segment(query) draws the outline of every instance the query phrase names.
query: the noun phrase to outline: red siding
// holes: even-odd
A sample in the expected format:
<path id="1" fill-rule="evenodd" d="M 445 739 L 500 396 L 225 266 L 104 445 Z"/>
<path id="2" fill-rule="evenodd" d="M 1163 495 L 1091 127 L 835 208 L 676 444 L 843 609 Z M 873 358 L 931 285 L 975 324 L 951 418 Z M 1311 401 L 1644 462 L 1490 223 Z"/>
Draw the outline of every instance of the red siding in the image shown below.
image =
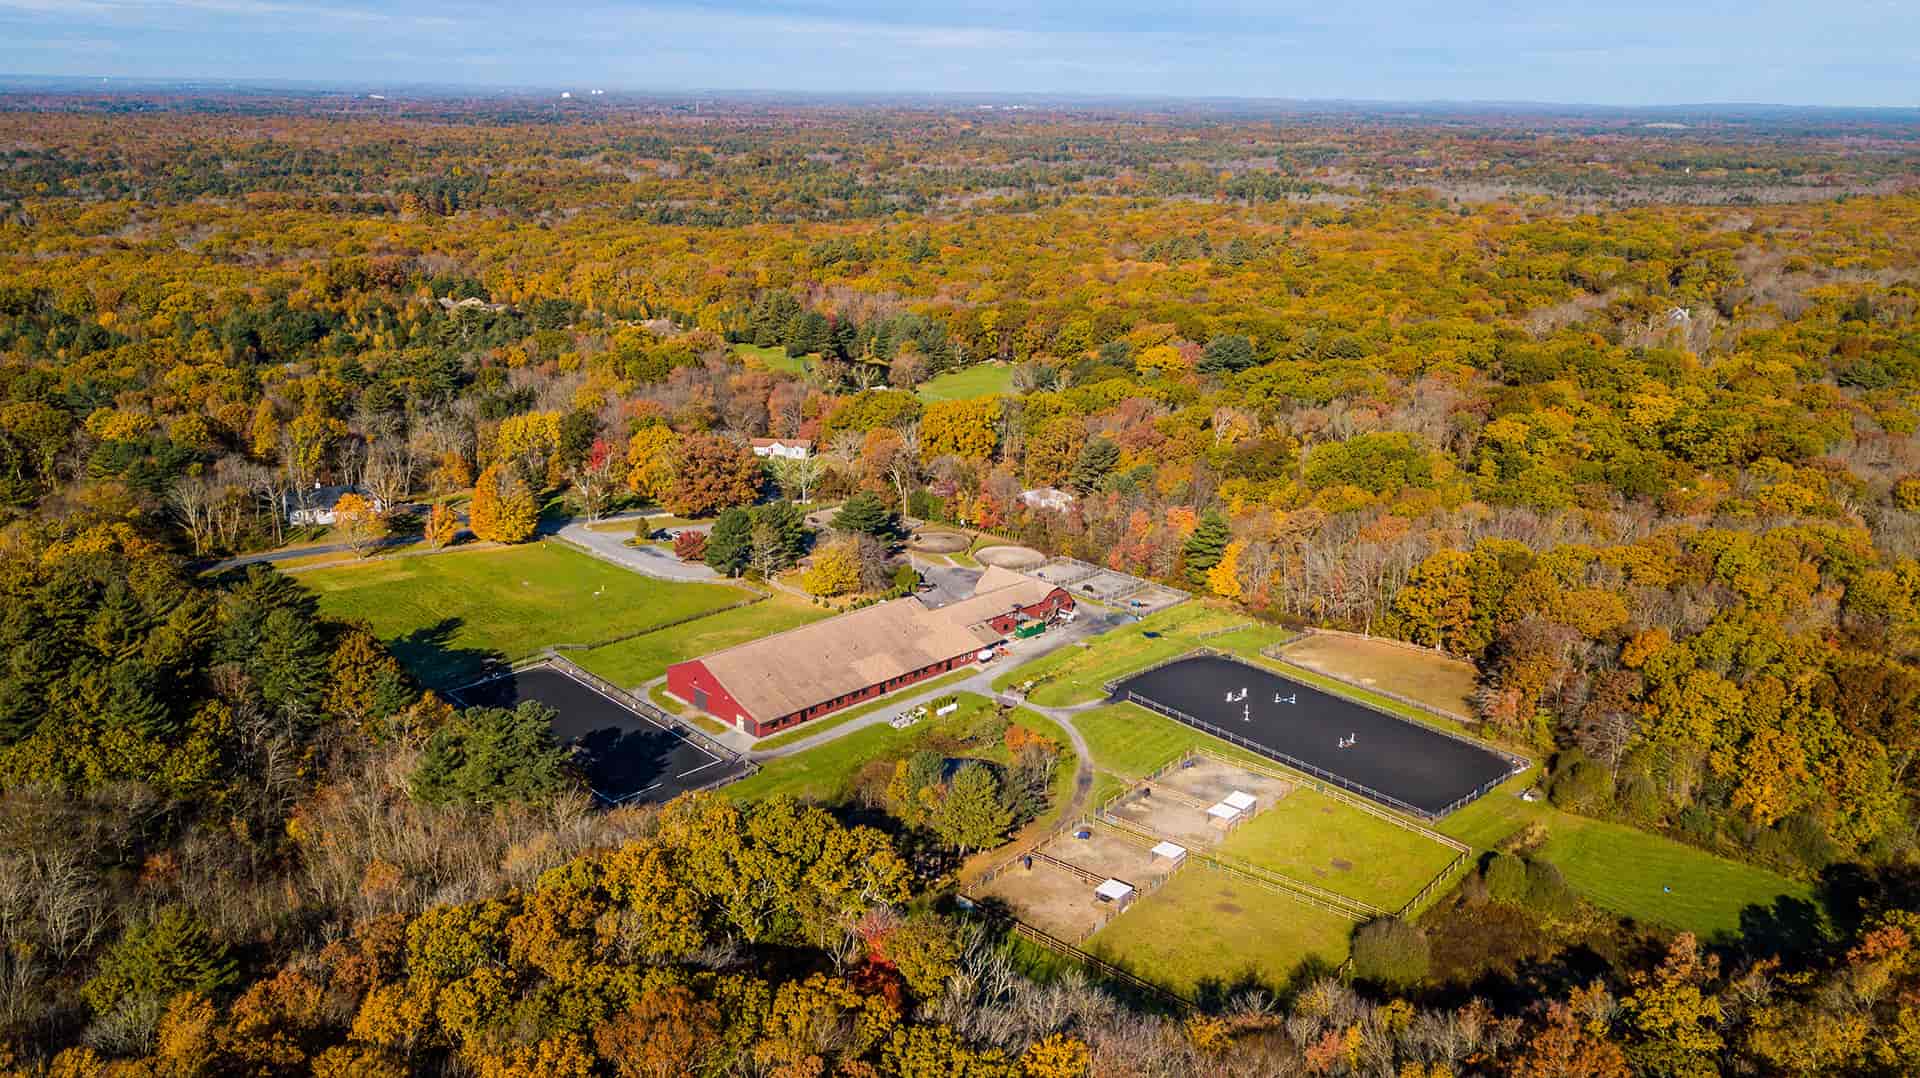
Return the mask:
<path id="1" fill-rule="evenodd" d="M 693 704 L 696 690 L 704 690 L 708 702 L 705 711 L 757 738 L 874 698 L 973 662 L 975 653 L 970 652 L 833 700 L 819 702 L 801 711 L 783 716 L 756 716 L 748 713 L 699 659 L 671 665 L 667 673 L 667 689 L 677 697 Z M 1074 608 L 1074 598 L 1063 589 L 1055 588 L 1043 601 L 991 619 L 989 625 L 1002 634 L 1010 633 L 1022 614 L 1039 619 Z"/>
<path id="2" fill-rule="evenodd" d="M 990 619 L 988 623 L 995 631 L 1004 634 L 1011 632 L 1023 617 L 1045 620 L 1059 612 L 1073 609 L 1075 605 L 1073 597 L 1063 589 L 1057 587 L 1041 601 L 995 617 Z"/>
<path id="3" fill-rule="evenodd" d="M 700 660 L 691 660 L 670 666 L 667 673 L 667 687 L 672 694 L 691 704 L 695 703 L 696 691 L 704 690 L 708 702 L 703 710 L 716 718 L 733 725 L 751 726 L 751 717 Z M 749 721 L 745 724 L 739 721 L 741 716 L 747 716 Z"/>

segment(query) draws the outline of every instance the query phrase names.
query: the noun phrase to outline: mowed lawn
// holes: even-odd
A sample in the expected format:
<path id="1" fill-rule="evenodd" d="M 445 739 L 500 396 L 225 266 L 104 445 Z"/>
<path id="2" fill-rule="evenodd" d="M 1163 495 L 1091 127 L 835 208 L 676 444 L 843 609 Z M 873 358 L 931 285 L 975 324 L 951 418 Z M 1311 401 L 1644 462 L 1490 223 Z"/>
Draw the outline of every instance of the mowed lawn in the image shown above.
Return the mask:
<path id="1" fill-rule="evenodd" d="M 1145 897 L 1093 935 L 1082 948 L 1149 981 L 1189 996 L 1208 984 L 1236 986 L 1245 981 L 1277 989 L 1285 985 L 1304 962 L 1329 971 L 1345 960 L 1354 924 L 1348 920 L 1196 863 L 1181 868 L 1159 890 Z"/>
<path id="2" fill-rule="evenodd" d="M 993 681 L 997 692 L 1033 680 L 1039 682 L 1028 698 L 1042 706 L 1068 706 L 1102 699 L 1107 682 L 1161 661 L 1179 656 L 1200 645 L 1199 634 L 1245 621 L 1245 617 L 1232 611 L 1188 603 L 1149 616 L 1138 623 L 1059 650 L 1008 672 Z"/>
<path id="3" fill-rule="evenodd" d="M 1533 782 L 1533 773 L 1514 780 L 1447 818 L 1435 829 L 1481 848 L 1490 848 L 1532 822 L 1541 822 L 1549 835 L 1537 854 L 1559 867 L 1574 889 L 1600 907 L 1642 922 L 1690 931 L 1708 939 L 1738 933 L 1742 911 L 1751 906 L 1772 907 L 1780 898 L 1812 902 L 1812 888 L 1756 866 L 1744 864 L 1624 824 L 1587 818 L 1555 809 L 1544 802 L 1522 803 L 1517 795 Z"/>
<path id="4" fill-rule="evenodd" d="M 746 607 L 721 612 L 659 632 L 651 633 L 581 652 L 570 653 L 568 657 L 586 669 L 621 686 L 634 688 L 663 675 L 670 664 L 787 630 L 830 616 L 831 612 L 785 592 L 774 592 L 766 599 Z"/>
<path id="5" fill-rule="evenodd" d="M 296 579 L 317 593 L 322 610 L 331 617 L 364 620 L 426 686 L 445 689 L 471 679 L 488 660 L 517 660 L 556 643 L 590 643 L 740 601 L 745 593 L 725 584 L 663 582 L 616 567 L 557 543 L 541 542 L 512 548 L 446 552 L 429 556 L 387 559 L 302 573 Z"/>
<path id="6" fill-rule="evenodd" d="M 1439 842 L 1312 789 L 1298 786 L 1275 805 L 1236 829 L 1219 848 L 1219 852 L 1391 911 L 1397 910 L 1452 862 L 1458 853 Z"/>
<path id="7" fill-rule="evenodd" d="M 975 398 L 1012 393 L 1012 366 L 998 363 L 982 363 L 936 377 L 918 387 L 916 391 L 921 400 L 929 402 Z"/>
<path id="8" fill-rule="evenodd" d="M 742 343 L 733 345 L 734 352 L 749 366 L 755 366 L 772 371 L 782 371 L 798 375 L 805 373 L 809 357 L 790 357 L 782 346 L 758 346 Z"/>
<path id="9" fill-rule="evenodd" d="M 1248 758 L 1248 753 L 1194 729 L 1131 704 L 1117 704 L 1080 713 L 1074 716 L 1074 722 L 1088 744 L 1096 768 L 1131 779 L 1143 777 L 1193 747 L 1205 745 L 1231 757 Z"/>

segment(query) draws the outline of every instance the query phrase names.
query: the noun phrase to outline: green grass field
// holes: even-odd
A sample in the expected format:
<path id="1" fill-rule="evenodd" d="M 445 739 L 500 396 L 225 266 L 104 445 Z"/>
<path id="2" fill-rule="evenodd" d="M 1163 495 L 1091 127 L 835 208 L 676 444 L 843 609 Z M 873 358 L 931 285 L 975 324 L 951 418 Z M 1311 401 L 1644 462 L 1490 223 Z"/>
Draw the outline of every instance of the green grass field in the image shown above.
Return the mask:
<path id="1" fill-rule="evenodd" d="M 301 573 L 295 578 L 318 594 L 322 610 L 331 617 L 363 620 L 425 684 L 438 688 L 453 687 L 472 677 L 488 659 L 519 659 L 556 643 L 588 643 L 740 601 L 745 593 L 723 584 L 661 582 L 611 565 L 557 543 L 543 542 L 523 546 L 391 559 Z"/>
<path id="2" fill-rule="evenodd" d="M 1131 779 L 1142 777 L 1191 748 L 1204 745 L 1230 757 L 1246 759 L 1253 758 L 1245 751 L 1194 729 L 1127 702 L 1075 714 L 1074 722 L 1086 741 L 1097 769 Z"/>
<path id="3" fill-rule="evenodd" d="M 916 391 L 921 400 L 928 402 L 975 398 L 1012 393 L 1012 369 L 1009 365 L 994 363 L 981 363 L 936 377 L 918 387 Z"/>
<path id="4" fill-rule="evenodd" d="M 1399 909 L 1454 860 L 1457 851 L 1315 790 L 1298 787 L 1272 807 L 1236 829 L 1219 848 L 1220 852 L 1390 911 Z"/>
<path id="5" fill-rule="evenodd" d="M 1246 981 L 1273 989 L 1283 987 L 1303 964 L 1330 970 L 1346 959 L 1353 925 L 1350 921 L 1197 863 L 1180 869 L 1161 889 L 1143 898 L 1096 933 L 1082 947 L 1090 953 L 1188 997 L 1209 986 L 1237 986 Z"/>
<path id="6" fill-rule="evenodd" d="M 1741 911 L 1752 905 L 1769 906 L 1781 897 L 1808 900 L 1812 889 L 1759 867 L 1738 863 L 1637 828 L 1562 812 L 1543 802 L 1525 803 L 1516 796 L 1534 780 L 1522 775 L 1441 821 L 1433 829 L 1485 851 L 1536 820 L 1545 825 L 1549 838 L 1538 854 L 1559 867 L 1575 890 L 1601 908 L 1636 920 L 1694 932 L 1706 938 L 1738 931 Z M 1128 776 L 1142 776 L 1191 747 L 1203 745 L 1227 757 L 1249 758 L 1246 751 L 1128 703 L 1077 714 L 1075 723 L 1087 741 L 1097 769 Z M 1250 841 L 1241 835 L 1279 827 L 1278 807 L 1247 824 L 1229 843 Z M 1375 898 L 1313 875 L 1307 880 L 1384 906 Z M 1445 865 L 1446 858 L 1435 852 L 1437 862 L 1414 889 Z M 1107 779 L 1106 793 L 1118 791 L 1118 783 Z M 1259 855 L 1239 854 L 1254 863 L 1265 863 Z M 1419 852 L 1445 849 L 1425 842 Z"/>
<path id="7" fill-rule="evenodd" d="M 625 687 L 638 686 L 663 675 L 669 665 L 821 619 L 832 613 L 786 593 L 776 592 L 764 600 L 747 607 L 725 611 L 657 633 L 647 634 L 567 656 L 591 672 Z"/>
<path id="8" fill-rule="evenodd" d="M 1739 932 L 1741 911 L 1752 905 L 1769 906 L 1782 897 L 1810 902 L 1813 889 L 1756 866 L 1743 864 L 1621 823 L 1591 819 L 1558 810 L 1544 802 L 1525 803 L 1516 795 L 1535 781 L 1531 773 L 1511 781 L 1444 820 L 1436 829 L 1484 850 L 1534 822 L 1544 825 L 1549 836 L 1536 854 L 1559 867 L 1575 890 L 1603 909 L 1640 921 L 1690 931 L 1707 938 Z"/>
<path id="9" fill-rule="evenodd" d="M 758 367 L 772 371 L 781 371 L 798 375 L 804 374 L 811 356 L 803 357 L 791 357 L 782 346 L 757 346 L 743 343 L 733 344 L 733 350 L 749 367 Z"/>
<path id="10" fill-rule="evenodd" d="M 752 801 L 783 793 L 803 800 L 828 803 L 840 802 L 861 770 L 873 759 L 910 752 L 915 744 L 935 733 L 953 733 L 964 730 L 992 705 L 988 698 L 965 692 L 959 696 L 962 706 L 955 713 L 899 730 L 882 723 L 852 733 L 821 746 L 794 755 L 767 761 L 759 772 L 726 788 L 727 794 L 737 800 Z M 1013 720 L 1051 736 L 1065 748 L 1061 766 L 1068 772 L 1065 787 L 1070 792 L 1074 762 L 1069 741 L 1056 724 L 1027 709 L 1015 709 Z M 998 745 L 984 755 L 1005 763 L 1006 757 L 1004 746 Z"/>
<path id="11" fill-rule="evenodd" d="M 1177 656 L 1199 646 L 1198 634 L 1246 620 L 1232 611 L 1188 603 L 1152 615 L 1126 628 L 1107 633 L 1086 642 L 1086 646 L 1070 646 L 1020 666 L 995 679 L 994 689 L 1001 692 L 1032 679 L 1040 681 L 1028 698 L 1042 706 L 1067 706 L 1101 699 L 1105 683 L 1131 671 Z M 1149 632 L 1160 634 L 1152 639 L 1144 635 Z"/>

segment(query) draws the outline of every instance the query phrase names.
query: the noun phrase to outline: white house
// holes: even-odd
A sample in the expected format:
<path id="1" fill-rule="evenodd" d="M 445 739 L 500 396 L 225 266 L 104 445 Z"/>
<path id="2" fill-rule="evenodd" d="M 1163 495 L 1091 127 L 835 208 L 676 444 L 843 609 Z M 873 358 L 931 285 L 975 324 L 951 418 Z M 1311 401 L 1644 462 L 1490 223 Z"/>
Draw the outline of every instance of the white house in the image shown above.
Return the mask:
<path id="1" fill-rule="evenodd" d="M 751 449 L 755 456 L 766 458 L 805 459 L 811 456 L 813 443 L 807 439 L 791 439 L 757 438 L 751 440 Z"/>
<path id="2" fill-rule="evenodd" d="M 296 491 L 285 494 L 284 503 L 287 520 L 294 526 L 331 526 L 335 519 L 335 508 L 342 497 L 348 494 L 357 494 L 368 498 L 376 512 L 385 512 L 383 501 L 358 487 L 349 485 L 323 486 L 316 482 L 311 490 L 304 492 L 304 497 L 297 496 Z"/>
<path id="3" fill-rule="evenodd" d="M 1020 496 L 1021 500 L 1031 508 L 1064 512 L 1070 509 L 1076 500 L 1072 493 L 1052 487 L 1044 487 L 1023 491 Z"/>

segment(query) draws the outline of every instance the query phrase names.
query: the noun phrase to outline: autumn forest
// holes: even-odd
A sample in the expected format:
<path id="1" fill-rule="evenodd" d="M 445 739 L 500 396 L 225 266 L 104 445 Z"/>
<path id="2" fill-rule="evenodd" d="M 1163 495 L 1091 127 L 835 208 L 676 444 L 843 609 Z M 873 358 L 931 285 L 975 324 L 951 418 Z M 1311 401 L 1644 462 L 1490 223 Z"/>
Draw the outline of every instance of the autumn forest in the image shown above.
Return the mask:
<path id="1" fill-rule="evenodd" d="M 1871 113 L 1731 111 L 1662 124 L 1623 114 L 809 103 L 44 93 L 0 97 L 0 1075 L 1378 1075 L 1393 1078 L 1916 1073 L 1920 1060 L 1920 125 Z M 1181 589 L 1229 624 L 1385 635 L 1474 664 L 1461 730 L 1539 765 L 1526 783 L 1557 821 L 1468 840 L 1474 860 L 1425 913 L 1357 936 L 1349 963 L 1170 998 L 1047 967 L 952 903 L 963 861 L 1043 816 L 1061 745 L 1003 715 L 989 734 L 1004 805 L 968 830 L 956 780 L 919 755 L 838 797 L 696 793 L 659 806 L 596 808 L 535 710 L 456 707 L 424 631 L 403 640 L 328 607 L 294 562 L 245 561 L 331 543 L 383 564 L 541 536 L 645 507 L 711 525 L 657 552 L 772 591 L 802 619 L 913 589 L 917 574 L 886 538 L 906 521 L 1021 545 Z M 1716 934 L 1635 918 L 1559 878 L 1552 827 L 1643 837 L 1780 880 L 1796 894 Z M 326 536 L 302 523 L 312 490 L 350 487 Z M 767 437 L 811 442 L 810 460 L 766 464 L 747 445 Z M 842 506 L 839 527 L 814 534 L 799 503 Z"/>

